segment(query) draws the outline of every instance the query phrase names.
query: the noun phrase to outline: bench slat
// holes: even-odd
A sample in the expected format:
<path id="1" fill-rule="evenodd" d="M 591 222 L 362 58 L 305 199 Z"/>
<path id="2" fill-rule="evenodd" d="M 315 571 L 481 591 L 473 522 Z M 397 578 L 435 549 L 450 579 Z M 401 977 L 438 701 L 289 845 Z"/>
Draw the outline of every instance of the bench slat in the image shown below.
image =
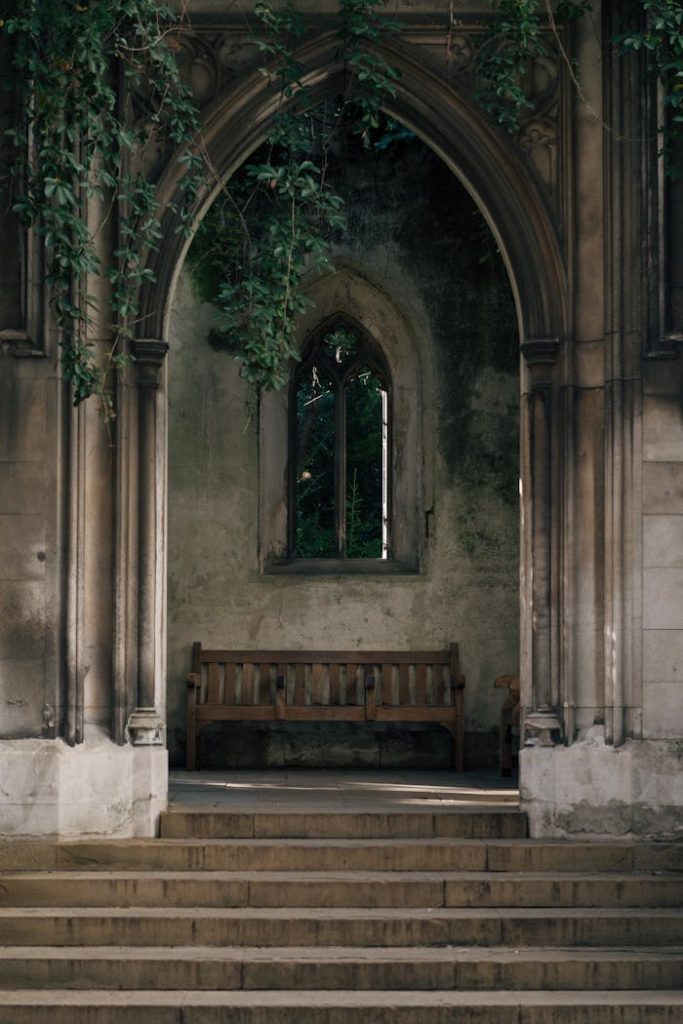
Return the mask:
<path id="1" fill-rule="evenodd" d="M 218 650 L 202 650 L 200 654 L 201 663 L 214 661 L 258 664 L 263 661 L 275 664 L 281 661 L 291 665 L 301 664 L 310 665 L 314 659 L 321 664 L 345 664 L 365 665 L 370 664 L 378 666 L 386 662 L 394 664 L 450 664 L 451 656 L 449 651 L 442 652 L 426 651 L 419 652 L 403 651 L 312 651 Z"/>
<path id="2" fill-rule="evenodd" d="M 382 666 L 382 677 L 381 688 L 379 696 L 378 704 L 382 704 L 395 705 L 395 700 L 393 689 L 393 665 L 390 663 L 384 663 Z"/>
<path id="3" fill-rule="evenodd" d="M 450 700 L 446 699 L 442 665 L 437 664 L 432 666 L 432 703 L 435 705 L 448 705 Z"/>
<path id="4" fill-rule="evenodd" d="M 346 667 L 346 706 L 356 706 L 359 704 L 358 691 L 358 663 L 349 663 Z"/>
<path id="5" fill-rule="evenodd" d="M 416 690 L 416 705 L 423 706 L 427 704 L 427 664 L 418 664 L 416 667 L 416 678 L 415 682 Z"/>
<path id="6" fill-rule="evenodd" d="M 406 706 L 410 706 L 411 702 L 410 697 L 410 666 L 406 664 L 399 665 L 399 704 Z"/>
<path id="7" fill-rule="evenodd" d="M 237 677 L 236 666 L 234 662 L 226 662 L 225 667 L 224 692 L 224 703 L 227 705 L 235 705 L 237 692 L 236 687 Z"/>
<path id="8" fill-rule="evenodd" d="M 307 705 L 303 707 L 287 707 L 286 717 L 288 721 L 365 721 L 365 707 L 336 707 Z"/>
<path id="9" fill-rule="evenodd" d="M 330 706 L 341 706 L 340 681 L 340 664 L 329 664 L 329 700 L 328 702 Z"/>
<path id="10" fill-rule="evenodd" d="M 311 697 L 310 704 L 318 707 L 323 705 L 323 687 L 324 667 L 322 663 L 317 662 L 312 665 L 311 676 Z"/>
<path id="11" fill-rule="evenodd" d="M 219 694 L 219 687 L 220 679 L 218 663 L 213 662 L 208 664 L 207 681 L 207 691 L 206 702 L 210 704 L 218 704 L 220 699 Z"/>
<path id="12" fill-rule="evenodd" d="M 268 721 L 427 722 L 437 723 L 448 730 L 453 738 L 456 771 L 463 771 L 464 695 L 465 677 L 460 674 L 458 644 L 451 644 L 447 652 L 421 651 L 205 651 L 195 642 L 192 654 L 193 673 L 188 676 L 188 723 L 187 768 L 196 768 L 197 733 L 210 722 Z"/>
<path id="13" fill-rule="evenodd" d="M 271 700 L 271 663 L 261 662 L 259 672 L 259 682 L 257 699 L 257 703 L 262 704 L 268 704 Z"/>
<path id="14" fill-rule="evenodd" d="M 408 709 L 399 707 L 381 706 L 376 709 L 376 717 L 378 721 L 403 722 L 439 722 L 453 724 L 452 708 L 442 706 L 433 706 L 420 707 L 412 706 Z"/>
<path id="15" fill-rule="evenodd" d="M 206 723 L 217 721 L 245 721 L 249 720 L 268 721 L 275 720 L 275 709 L 273 705 L 240 705 L 229 707 L 221 704 L 215 705 L 197 705 L 196 714 L 196 721 Z"/>
<path id="16" fill-rule="evenodd" d="M 242 667 L 242 682 L 241 705 L 253 705 L 254 701 L 254 664 L 251 662 L 245 662 Z"/>
<path id="17" fill-rule="evenodd" d="M 306 664 L 300 663 L 295 665 L 295 677 L 294 704 L 298 706 L 304 706 L 306 697 Z"/>

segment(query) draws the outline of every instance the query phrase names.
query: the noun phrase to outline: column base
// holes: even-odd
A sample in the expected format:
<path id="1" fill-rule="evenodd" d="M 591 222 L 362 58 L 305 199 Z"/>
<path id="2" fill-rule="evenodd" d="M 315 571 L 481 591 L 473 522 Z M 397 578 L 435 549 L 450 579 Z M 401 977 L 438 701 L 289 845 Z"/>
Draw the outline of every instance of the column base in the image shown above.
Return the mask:
<path id="1" fill-rule="evenodd" d="M 155 708 L 138 708 L 130 715 L 127 725 L 127 730 L 131 743 L 135 746 L 163 746 L 163 723 Z"/>
<path id="2" fill-rule="evenodd" d="M 159 746 L 116 746 L 101 730 L 90 728 L 83 744 L 72 748 L 60 740 L 0 740 L 0 836 L 38 836 L 42 835 L 93 836 L 120 838 L 155 836 L 158 832 L 159 815 L 167 806 L 168 788 L 168 761 L 166 748 Z"/>
<path id="3" fill-rule="evenodd" d="M 552 747 L 555 741 L 553 735 L 560 737 L 562 730 L 562 726 L 558 716 L 547 706 L 542 706 L 527 714 L 524 720 L 524 731 L 531 734 L 526 741 L 526 745 L 532 746 L 536 745 L 546 747 Z"/>
<path id="4" fill-rule="evenodd" d="M 520 793 L 522 809 L 528 813 L 531 837 L 570 837 L 652 839 L 683 838 L 683 762 L 680 745 L 674 741 L 630 740 L 618 749 L 604 743 L 604 729 L 597 725 L 569 747 L 559 745 L 525 747 L 520 752 Z"/>

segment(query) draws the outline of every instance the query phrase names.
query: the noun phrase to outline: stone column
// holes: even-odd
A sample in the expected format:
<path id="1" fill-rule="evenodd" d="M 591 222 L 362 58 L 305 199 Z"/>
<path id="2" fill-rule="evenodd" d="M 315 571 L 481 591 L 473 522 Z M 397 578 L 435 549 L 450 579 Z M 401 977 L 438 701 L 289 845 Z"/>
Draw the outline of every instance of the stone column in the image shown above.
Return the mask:
<path id="1" fill-rule="evenodd" d="M 169 347 L 166 342 L 154 339 L 141 339 L 133 342 L 132 348 L 137 370 L 138 404 L 138 576 L 137 599 L 137 705 L 128 722 L 128 732 L 133 745 L 163 745 L 163 719 L 159 708 L 156 689 L 155 628 L 155 612 L 157 604 L 157 397 L 160 370 Z"/>
<path id="2" fill-rule="evenodd" d="M 553 446 L 553 372 L 559 349 L 559 342 L 553 338 L 525 342 L 521 347 L 529 370 L 530 388 L 528 396 L 529 462 L 531 509 L 531 585 L 530 589 L 531 649 L 531 705 L 524 722 L 528 744 L 551 746 L 563 729 L 554 700 L 553 667 L 556 653 L 554 649 L 552 602 L 554 590 L 552 580 L 554 558 L 552 516 L 558 514 L 560 506 L 553 508 L 551 457 Z"/>

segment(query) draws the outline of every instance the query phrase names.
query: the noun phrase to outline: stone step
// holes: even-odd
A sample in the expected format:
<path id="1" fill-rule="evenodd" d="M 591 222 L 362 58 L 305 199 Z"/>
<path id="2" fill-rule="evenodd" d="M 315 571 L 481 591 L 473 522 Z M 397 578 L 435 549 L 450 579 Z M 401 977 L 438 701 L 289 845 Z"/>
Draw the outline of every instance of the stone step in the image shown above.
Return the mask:
<path id="1" fill-rule="evenodd" d="M 132 872 L 101 872 L 6 873 L 0 877 L 0 906 L 7 907 L 354 907 L 608 907 L 666 907 L 683 905 L 683 875 L 601 874 L 597 875 L 460 872 L 425 873 L 421 872 Z"/>
<path id="2" fill-rule="evenodd" d="M 583 946 L 683 946 L 683 915 L 679 909 L 603 908 L 564 909 L 458 908 L 371 909 L 359 908 L 89 908 L 32 908 L 0 908 L 0 934 L 7 945 L 122 946 L 315 946 L 432 946 L 437 945 L 534 947 Z"/>
<path id="3" fill-rule="evenodd" d="M 406 838 L 410 837 L 423 839 L 445 837 L 477 839 L 500 838 L 524 838 L 527 834 L 527 816 L 519 810 L 503 807 L 484 811 L 465 810 L 394 812 L 289 813 L 238 813 L 195 811 L 167 811 L 161 815 L 160 834 L 162 838 Z"/>
<path id="4" fill-rule="evenodd" d="M 0 870 L 130 870 L 189 871 L 212 870 L 263 871 L 286 870 L 484 871 L 577 872 L 668 872 L 683 871 L 683 843 L 586 842 L 510 840 L 441 839 L 282 839 L 275 843 L 270 840 L 211 839 L 123 840 L 62 841 L 58 843 L 16 841 L 0 842 Z"/>
<path id="5" fill-rule="evenodd" d="M 12 947 L 0 949 L 0 988 L 201 990 L 426 990 L 508 990 L 677 989 L 683 988 L 683 949 L 665 951 L 639 948 L 632 950 L 582 949 L 424 948 L 323 948 L 178 947 L 174 948 L 104 947 Z"/>
<path id="6" fill-rule="evenodd" d="M 525 992 L 416 992 L 412 991 L 324 992 L 168 992 L 72 991 L 46 990 L 33 992 L 5 990 L 0 1011 L 0 1024 L 139 1024 L 143 1019 L 146 1024 L 357 1024 L 360 1014 L 365 1024 L 588 1024 L 679 1024 L 683 1018 L 683 993 L 667 991 Z"/>

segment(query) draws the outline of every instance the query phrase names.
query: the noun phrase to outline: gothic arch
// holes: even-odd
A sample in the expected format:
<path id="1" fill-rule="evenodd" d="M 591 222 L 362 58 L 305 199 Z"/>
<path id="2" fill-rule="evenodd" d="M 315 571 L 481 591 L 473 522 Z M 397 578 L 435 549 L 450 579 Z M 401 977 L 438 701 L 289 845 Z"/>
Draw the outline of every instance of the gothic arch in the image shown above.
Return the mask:
<path id="1" fill-rule="evenodd" d="M 393 41 L 381 50 L 400 74 L 396 95 L 386 106 L 387 112 L 410 128 L 432 148 L 462 182 L 486 217 L 500 246 L 516 298 L 520 325 L 522 340 L 561 339 L 569 335 L 566 275 L 557 233 L 534 171 L 470 100 L 435 74 L 426 64 L 419 49 Z M 207 184 L 196 206 L 198 220 L 211 204 L 222 183 L 265 140 L 279 97 L 260 72 L 253 72 L 213 101 L 204 113 L 202 131 L 208 162 L 215 172 L 215 181 Z M 165 338 L 166 319 L 174 285 L 190 241 L 180 233 L 178 215 L 167 209 L 162 221 L 162 240 L 157 250 L 149 254 L 148 265 L 154 272 L 155 283 L 142 285 L 139 337 Z M 342 89 L 343 77 L 336 38 L 327 32 L 305 45 L 296 55 L 306 70 L 304 77 L 313 104 Z M 168 162 L 160 180 L 158 193 L 162 205 L 177 199 L 181 167 L 174 155 Z"/>
<path id="2" fill-rule="evenodd" d="M 335 259 L 335 272 L 323 275 L 311 274 L 304 285 L 314 303 L 301 315 L 297 340 L 301 347 L 326 324 L 338 321 L 346 322 L 362 331 L 380 350 L 393 386 L 392 406 L 394 423 L 392 448 L 401 451 L 401 468 L 392 467 L 392 552 L 395 565 L 412 573 L 418 568 L 422 556 L 423 536 L 421 509 L 434 504 L 433 449 L 426 441 L 433 428 L 433 406 L 434 378 L 433 355 L 419 328 L 378 282 L 370 280 L 367 269 L 360 273 L 350 260 Z M 262 572 L 270 562 L 286 559 L 288 546 L 287 525 L 287 496 L 281 470 L 288 460 L 288 392 L 264 392 L 259 403 L 260 433 L 269 442 L 261 448 L 259 470 L 260 542 L 259 563 Z"/>
<path id="3" fill-rule="evenodd" d="M 505 260 L 516 301 L 522 347 L 528 368 L 523 378 L 522 425 L 522 563 L 521 568 L 522 706 L 534 712 L 526 721 L 544 743 L 562 731 L 561 706 L 570 702 L 571 654 L 562 634 L 563 603 L 572 604 L 571 589 L 561 575 L 567 522 L 563 503 L 572 489 L 560 483 L 561 435 L 571 436 L 571 408 L 560 411 L 558 353 L 562 342 L 570 336 L 568 286 L 558 233 L 535 173 L 509 142 L 464 95 L 437 76 L 418 49 L 391 40 L 382 50 L 401 76 L 387 111 L 421 137 L 459 178 L 486 217 Z M 156 742 L 163 725 L 160 715 L 146 712 L 163 706 L 165 686 L 165 404 L 155 398 L 166 348 L 167 321 L 175 284 L 191 240 L 183 236 L 171 201 L 178 200 L 182 166 L 173 155 L 159 180 L 158 196 L 165 209 L 160 246 L 146 256 L 156 282 L 142 284 L 138 338 L 133 344 L 137 368 L 138 398 L 136 414 L 126 403 L 126 388 L 121 387 L 119 425 L 123 442 L 118 453 L 117 573 L 122 584 L 117 595 L 115 657 L 119 664 L 137 665 L 137 683 L 115 670 L 116 707 L 138 707 L 128 726 L 139 731 L 137 742 Z M 224 182 L 264 140 L 277 108 L 278 94 L 257 70 L 230 87 L 205 110 L 201 133 L 214 179 L 206 184 L 195 211 L 199 220 Z M 298 51 L 312 105 L 342 89 L 344 72 L 338 58 L 336 37 L 326 32 Z M 126 580 L 137 574 L 137 607 L 129 606 Z M 115 736 L 123 741 L 123 717 L 115 717 Z"/>

